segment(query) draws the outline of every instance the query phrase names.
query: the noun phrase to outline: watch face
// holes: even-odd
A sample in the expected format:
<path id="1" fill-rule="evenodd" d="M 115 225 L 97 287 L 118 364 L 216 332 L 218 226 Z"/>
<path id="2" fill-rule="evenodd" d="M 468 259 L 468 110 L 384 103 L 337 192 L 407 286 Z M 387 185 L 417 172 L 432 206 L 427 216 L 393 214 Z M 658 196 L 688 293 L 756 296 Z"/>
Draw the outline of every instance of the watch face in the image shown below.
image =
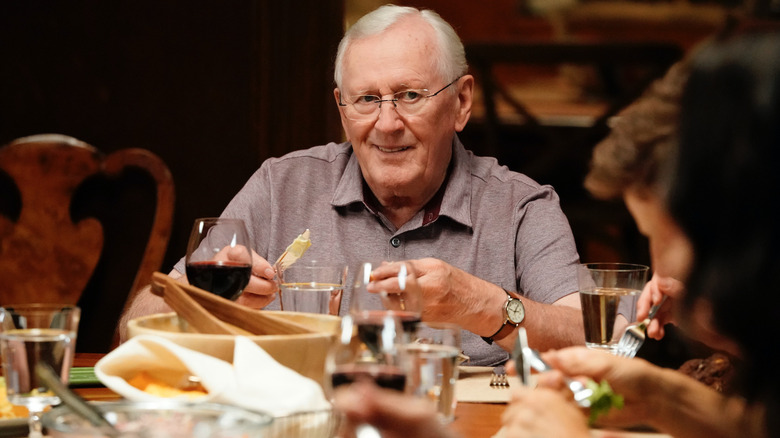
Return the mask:
<path id="1" fill-rule="evenodd" d="M 512 299 L 507 305 L 506 309 L 508 318 L 511 322 L 515 324 L 519 324 L 523 321 L 524 317 L 524 307 L 522 303 L 519 299 Z"/>

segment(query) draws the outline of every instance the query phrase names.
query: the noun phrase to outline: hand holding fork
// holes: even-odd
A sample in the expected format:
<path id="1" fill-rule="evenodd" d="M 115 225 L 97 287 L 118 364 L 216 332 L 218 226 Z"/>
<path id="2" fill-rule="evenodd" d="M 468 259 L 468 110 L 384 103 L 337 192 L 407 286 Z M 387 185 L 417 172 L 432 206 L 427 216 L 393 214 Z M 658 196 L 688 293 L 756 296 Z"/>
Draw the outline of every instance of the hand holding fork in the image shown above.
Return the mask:
<path id="1" fill-rule="evenodd" d="M 661 301 L 651 307 L 647 316 L 643 321 L 629 325 L 618 343 L 616 355 L 629 358 L 633 358 L 644 342 L 646 337 L 645 331 L 647 326 L 654 317 L 658 311 L 665 302 L 668 296 L 664 295 Z"/>

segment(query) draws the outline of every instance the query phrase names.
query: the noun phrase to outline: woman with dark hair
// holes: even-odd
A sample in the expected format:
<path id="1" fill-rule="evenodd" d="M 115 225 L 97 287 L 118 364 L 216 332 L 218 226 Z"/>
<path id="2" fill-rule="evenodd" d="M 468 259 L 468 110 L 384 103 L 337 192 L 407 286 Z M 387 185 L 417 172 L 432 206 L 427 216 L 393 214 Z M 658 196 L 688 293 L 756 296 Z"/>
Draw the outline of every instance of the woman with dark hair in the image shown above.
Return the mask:
<path id="1" fill-rule="evenodd" d="M 770 436 L 780 436 L 780 375 L 777 370 L 780 327 L 780 284 L 775 284 L 774 275 L 780 274 L 780 225 L 776 212 L 780 202 L 780 34 L 765 36 L 750 36 L 701 50 L 681 101 L 682 109 L 679 133 L 681 145 L 667 199 L 670 212 L 689 239 L 694 249 L 694 261 L 687 282 L 690 286 L 683 300 L 684 311 L 700 315 L 718 332 L 735 343 L 741 356 L 740 390 L 748 400 L 763 403 L 767 410 L 766 423 Z"/>
<path id="2" fill-rule="evenodd" d="M 671 370 L 662 370 L 643 361 L 599 356 L 580 349 L 568 349 L 544 355 L 561 373 L 608 380 L 626 399 L 626 409 L 609 414 L 604 424 L 625 425 L 640 421 L 677 437 L 748 436 L 755 437 L 780 436 L 780 377 L 776 370 L 780 332 L 780 287 L 773 284 L 773 275 L 780 272 L 780 231 L 775 213 L 780 196 L 780 34 L 744 36 L 703 46 L 692 58 L 689 77 L 679 102 L 678 144 L 666 160 L 668 170 L 659 189 L 666 204 L 653 208 L 631 201 L 630 191 L 623 194 L 641 230 L 650 237 L 655 270 L 675 271 L 688 287 L 684 293 L 675 294 L 675 319 L 691 336 L 738 356 L 735 393 L 725 397 Z M 539 419 L 539 412 L 554 412 L 560 416 L 576 417 L 569 405 L 549 393 L 549 388 L 561 388 L 560 373 L 540 377 L 541 390 L 519 390 L 505 416 L 507 436 L 521 436 L 531 430 L 541 432 L 540 436 L 556 436 L 548 422 Z M 643 295 L 639 317 L 654 302 L 659 302 L 663 292 Z M 565 433 L 569 436 L 587 436 L 583 418 Z M 672 257 L 663 259 L 655 253 L 664 247 Z M 680 245 L 670 250 L 669 243 L 676 240 Z M 636 141 L 635 151 L 643 149 Z"/>

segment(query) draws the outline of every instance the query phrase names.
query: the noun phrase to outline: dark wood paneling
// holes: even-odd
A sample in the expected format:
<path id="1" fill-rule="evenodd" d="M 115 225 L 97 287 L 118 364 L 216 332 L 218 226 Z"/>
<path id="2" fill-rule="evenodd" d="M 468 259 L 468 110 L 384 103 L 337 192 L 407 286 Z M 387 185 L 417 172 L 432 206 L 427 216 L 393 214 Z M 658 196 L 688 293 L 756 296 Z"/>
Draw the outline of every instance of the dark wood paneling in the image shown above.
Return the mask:
<path id="1" fill-rule="evenodd" d="M 332 59 L 342 31 L 343 9 L 342 0 L 263 1 L 259 0 L 204 1 L 182 0 L 100 0 L 41 1 L 11 0 L 0 2 L 0 143 L 35 133 L 56 132 L 79 138 L 106 152 L 128 147 L 143 147 L 160 155 L 170 167 L 176 183 L 177 197 L 174 229 L 164 270 L 183 255 L 191 222 L 197 217 L 217 215 L 265 158 L 340 138 L 340 126 L 332 95 Z"/>

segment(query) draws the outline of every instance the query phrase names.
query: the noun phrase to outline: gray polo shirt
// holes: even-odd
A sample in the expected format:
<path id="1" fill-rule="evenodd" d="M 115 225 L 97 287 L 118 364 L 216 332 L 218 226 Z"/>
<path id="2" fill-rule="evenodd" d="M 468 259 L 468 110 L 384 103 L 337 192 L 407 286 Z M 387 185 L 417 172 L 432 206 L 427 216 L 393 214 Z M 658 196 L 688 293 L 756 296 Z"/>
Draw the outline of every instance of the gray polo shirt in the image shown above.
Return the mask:
<path id="1" fill-rule="evenodd" d="M 243 218 L 247 223 L 251 240 L 258 254 L 273 262 L 297 236 L 307 228 L 311 230 L 312 244 L 304 256 L 308 259 L 345 263 L 351 266 L 362 261 L 384 258 L 395 260 L 435 257 L 476 276 L 539 302 L 550 303 L 577 290 L 576 271 L 578 256 L 569 224 L 560 208 L 558 198 L 552 187 L 540 185 L 526 176 L 500 166 L 494 158 L 473 156 L 456 138 L 453 145 L 453 158 L 444 188 L 424 210 L 398 229 L 364 197 L 364 184 L 360 169 L 350 143 L 334 143 L 293 152 L 281 157 L 266 160 L 224 210 L 223 216 Z M 470 365 L 493 365 L 505 360 L 509 355 L 496 345 L 489 345 L 474 333 L 464 332 L 463 343 L 464 352 L 472 358 Z M 348 313 L 351 293 L 349 289 L 344 292 L 340 314 Z M 183 259 L 175 266 L 180 272 L 184 271 Z M 556 330 L 556 321 L 550 321 L 548 330 Z M 267 308 L 279 308 L 277 300 Z"/>

